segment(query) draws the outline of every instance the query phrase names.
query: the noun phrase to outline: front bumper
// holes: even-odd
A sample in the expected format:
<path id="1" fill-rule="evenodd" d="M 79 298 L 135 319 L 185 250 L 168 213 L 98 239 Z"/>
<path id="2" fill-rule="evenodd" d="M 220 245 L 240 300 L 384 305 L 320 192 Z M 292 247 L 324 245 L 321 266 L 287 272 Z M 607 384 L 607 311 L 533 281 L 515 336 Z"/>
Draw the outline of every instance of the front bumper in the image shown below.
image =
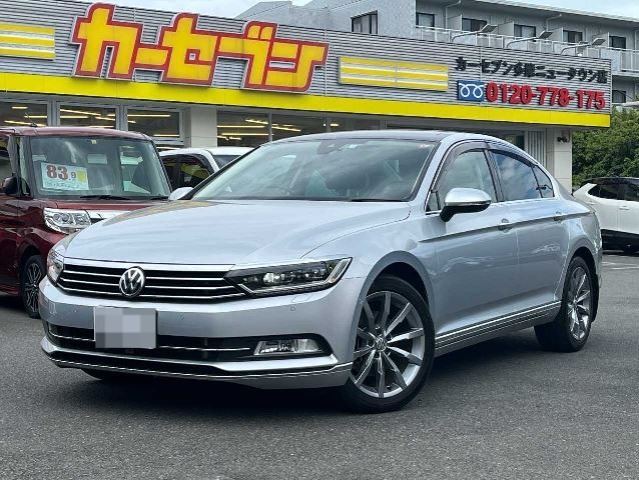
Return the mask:
<path id="1" fill-rule="evenodd" d="M 319 388 L 343 385 L 347 381 L 351 367 L 357 303 L 364 279 L 344 279 L 329 290 L 305 294 L 267 298 L 246 299 L 222 303 L 194 304 L 130 302 L 124 300 L 74 296 L 61 291 L 45 279 L 40 286 L 40 310 L 47 335 L 42 341 L 42 349 L 51 361 L 60 367 L 105 370 L 129 373 L 231 382 L 265 389 L 300 388 Z M 303 357 L 255 357 L 229 360 L 222 355 L 197 357 L 160 352 L 96 350 L 92 341 L 76 342 L 63 342 L 50 332 L 51 327 L 70 330 L 93 331 L 93 308 L 98 306 L 152 308 L 158 312 L 158 337 L 166 338 L 225 342 L 229 339 L 256 339 L 264 337 L 310 336 L 319 337 L 324 341 L 328 351 L 321 356 Z"/>

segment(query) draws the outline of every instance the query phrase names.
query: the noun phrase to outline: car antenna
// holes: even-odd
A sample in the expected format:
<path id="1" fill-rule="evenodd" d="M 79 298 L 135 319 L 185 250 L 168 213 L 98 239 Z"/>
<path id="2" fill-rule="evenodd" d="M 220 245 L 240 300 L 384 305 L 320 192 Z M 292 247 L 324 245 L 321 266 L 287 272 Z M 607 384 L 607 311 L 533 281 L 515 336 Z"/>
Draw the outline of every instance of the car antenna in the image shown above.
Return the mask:
<path id="1" fill-rule="evenodd" d="M 39 127 L 38 126 L 38 124 L 34 122 L 31 122 L 30 127 L 35 128 Z"/>

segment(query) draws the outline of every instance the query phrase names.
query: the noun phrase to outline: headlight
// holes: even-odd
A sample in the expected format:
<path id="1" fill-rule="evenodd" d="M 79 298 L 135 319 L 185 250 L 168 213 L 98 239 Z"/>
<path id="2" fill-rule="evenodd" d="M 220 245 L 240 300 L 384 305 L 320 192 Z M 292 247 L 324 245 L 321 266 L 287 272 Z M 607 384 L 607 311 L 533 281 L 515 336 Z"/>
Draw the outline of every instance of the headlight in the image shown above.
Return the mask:
<path id="1" fill-rule="evenodd" d="M 339 281 L 350 264 L 351 258 L 321 261 L 312 261 L 301 263 L 233 270 L 228 273 L 226 278 L 250 294 L 258 296 L 278 295 L 321 290 L 329 288 Z"/>
<path id="2" fill-rule="evenodd" d="M 47 257 L 47 275 L 53 284 L 56 283 L 63 269 L 64 265 L 64 256 L 58 251 L 51 249 Z"/>
<path id="3" fill-rule="evenodd" d="M 51 229 L 58 232 L 68 234 L 75 233 L 91 225 L 91 220 L 87 212 L 82 210 L 70 210 L 62 209 L 44 208 L 44 216 L 45 224 Z"/>

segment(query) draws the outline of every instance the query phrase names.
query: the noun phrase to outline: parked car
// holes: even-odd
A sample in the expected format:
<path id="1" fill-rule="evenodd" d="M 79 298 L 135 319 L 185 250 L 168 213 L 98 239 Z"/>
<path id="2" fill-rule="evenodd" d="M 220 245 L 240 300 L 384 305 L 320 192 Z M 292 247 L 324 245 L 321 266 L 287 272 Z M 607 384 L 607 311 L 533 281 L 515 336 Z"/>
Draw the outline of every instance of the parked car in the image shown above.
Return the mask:
<path id="1" fill-rule="evenodd" d="M 238 147 L 215 147 L 211 148 L 188 148 L 165 151 L 160 153 L 164 166 L 168 173 L 173 188 L 194 187 L 227 164 L 252 150 L 252 148 Z"/>
<path id="2" fill-rule="evenodd" d="M 45 264 L 50 248 L 68 234 L 76 232 L 92 224 L 124 212 L 151 205 L 154 200 L 167 199 L 170 191 L 167 178 L 153 144 L 149 138 L 140 134 L 90 128 L 0 128 L 0 210 L 0 291 L 22 297 L 26 312 L 33 318 L 38 318 L 38 284 L 45 275 Z M 99 241 L 94 244 L 95 249 L 109 249 L 109 245 Z"/>
<path id="3" fill-rule="evenodd" d="M 628 253 L 635 253 L 639 251 L 639 178 L 619 177 L 604 177 L 590 180 L 574 193 L 575 197 L 583 201 L 594 209 L 601 225 L 604 246 L 612 248 L 619 248 Z"/>
<path id="4" fill-rule="evenodd" d="M 263 388 L 303 388 L 338 387 L 343 401 L 356 411 L 379 412 L 400 408 L 416 395 L 429 374 L 434 357 L 510 332 L 534 326 L 542 347 L 569 353 L 584 348 L 597 312 L 602 254 L 600 232 L 595 214 L 566 191 L 530 156 L 504 141 L 481 135 L 439 132 L 369 131 L 313 135 L 278 141 L 258 148 L 194 189 L 180 201 L 120 216 L 93 226 L 57 244 L 48 258 L 48 277 L 41 285 L 41 309 L 45 323 L 44 353 L 59 367 L 79 368 L 99 379 L 118 380 L 133 374 L 155 375 L 227 381 Z M 173 198 L 186 194 L 183 190 L 173 192 Z M 97 242 L 110 248 L 95 248 Z"/>

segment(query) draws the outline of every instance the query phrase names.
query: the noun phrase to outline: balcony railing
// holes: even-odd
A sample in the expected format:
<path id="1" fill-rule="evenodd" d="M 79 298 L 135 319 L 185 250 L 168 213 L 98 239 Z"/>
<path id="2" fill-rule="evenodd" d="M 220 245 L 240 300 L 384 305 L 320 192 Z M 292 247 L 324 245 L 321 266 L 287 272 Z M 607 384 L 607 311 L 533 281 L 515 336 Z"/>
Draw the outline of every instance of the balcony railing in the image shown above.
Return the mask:
<path id="1" fill-rule="evenodd" d="M 612 70 L 614 74 L 621 74 L 625 72 L 635 75 L 639 75 L 639 51 L 604 47 L 586 47 L 582 45 L 548 40 L 523 41 L 513 42 L 522 38 L 493 34 L 476 34 L 462 36 L 454 39 L 454 43 L 469 45 L 491 47 L 533 52 L 583 56 L 593 58 L 610 59 L 612 64 Z M 420 39 L 441 42 L 453 42 L 454 37 L 468 32 L 439 28 L 415 26 L 414 37 Z"/>

